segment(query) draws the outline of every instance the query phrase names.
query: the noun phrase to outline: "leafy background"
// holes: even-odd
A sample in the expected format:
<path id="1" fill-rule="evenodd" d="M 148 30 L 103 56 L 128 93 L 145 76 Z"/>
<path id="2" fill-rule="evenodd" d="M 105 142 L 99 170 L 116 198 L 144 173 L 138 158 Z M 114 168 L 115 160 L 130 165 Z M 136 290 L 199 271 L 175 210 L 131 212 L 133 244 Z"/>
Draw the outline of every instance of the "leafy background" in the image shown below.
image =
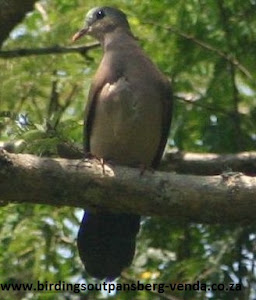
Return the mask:
<path id="1" fill-rule="evenodd" d="M 255 150 L 256 138 L 255 118 L 256 114 L 255 82 L 256 24 L 255 12 L 256 0 L 194 0 L 130 1 L 126 0 L 110 1 L 106 4 L 118 7 L 127 13 L 132 29 L 142 47 L 171 81 L 175 95 L 175 109 L 169 145 L 183 151 L 226 153 Z M 81 146 L 82 142 L 83 111 L 90 83 L 103 52 L 98 48 L 84 55 L 73 54 L 32 56 L 0 60 L 0 141 L 19 141 L 16 151 L 33 153 L 42 156 L 58 156 L 58 143 L 65 142 Z M 126 283 L 128 279 L 146 282 L 168 282 L 191 283 L 198 281 L 210 283 L 240 283 L 245 286 L 242 292 L 213 291 L 208 293 L 192 291 L 166 291 L 163 297 L 174 296 L 178 299 L 256 299 L 255 260 L 256 241 L 255 226 L 184 224 L 176 224 L 170 219 L 146 217 L 143 221 L 143 226 L 138 238 L 137 253 L 132 267 L 124 273 Z M 0 283 L 45 281 L 52 282 L 95 282 L 85 274 L 76 249 L 76 234 L 82 214 L 82 210 L 63 207 L 51 207 L 40 205 L 17 205 L 11 204 L 0 208 Z M 42 0 L 37 3 L 33 12 L 29 13 L 20 25 L 16 27 L 4 44 L 3 49 L 50 47 L 54 45 L 71 45 L 71 36 L 82 26 L 85 13 L 95 5 L 106 5 L 103 1 L 59 0 Z M 99 293 L 79 294 L 68 292 L 52 292 L 31 294 L 26 292 L 11 293 L 1 292 L 1 299 L 93 299 L 111 297 L 115 299 L 159 299 L 157 295 L 145 292 L 118 293 L 111 296 Z M 87 38 L 80 43 L 92 43 L 93 39 Z"/>

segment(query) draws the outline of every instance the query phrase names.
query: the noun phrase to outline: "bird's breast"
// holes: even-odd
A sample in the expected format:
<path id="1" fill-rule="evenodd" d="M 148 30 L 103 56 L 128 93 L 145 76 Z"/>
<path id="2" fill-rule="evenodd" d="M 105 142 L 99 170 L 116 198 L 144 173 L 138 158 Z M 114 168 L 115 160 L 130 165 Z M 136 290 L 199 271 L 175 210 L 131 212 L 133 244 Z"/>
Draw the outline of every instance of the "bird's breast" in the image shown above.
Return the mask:
<path id="1" fill-rule="evenodd" d="M 99 94 L 96 100 L 97 101 L 95 111 L 90 138 L 90 150 L 92 154 L 107 160 L 111 160 L 119 164 L 134 166 L 143 165 L 150 166 L 158 148 L 161 136 L 162 112 L 161 102 L 156 99 L 157 95 L 150 95 L 144 90 L 138 90 L 131 84 L 127 78 L 122 77 L 113 83 L 106 83 Z"/>

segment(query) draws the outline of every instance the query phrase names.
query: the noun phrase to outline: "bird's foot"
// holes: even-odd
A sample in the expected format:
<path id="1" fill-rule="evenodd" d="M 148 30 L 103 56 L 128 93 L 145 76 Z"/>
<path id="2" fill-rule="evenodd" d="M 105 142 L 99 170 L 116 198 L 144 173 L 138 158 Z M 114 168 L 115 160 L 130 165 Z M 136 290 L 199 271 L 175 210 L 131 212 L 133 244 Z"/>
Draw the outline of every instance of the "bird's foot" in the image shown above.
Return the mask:
<path id="1" fill-rule="evenodd" d="M 104 176 L 105 174 L 105 166 L 106 162 L 104 158 L 99 157 L 95 155 L 90 152 L 86 152 L 85 155 L 84 159 L 93 159 L 97 160 L 100 164 L 102 168 L 102 172 Z"/>
<path id="2" fill-rule="evenodd" d="M 84 153 L 83 156 L 83 158 L 79 159 L 79 161 L 76 166 L 76 169 L 80 169 L 78 168 L 87 160 L 92 158 L 89 153 Z"/>
<path id="3" fill-rule="evenodd" d="M 104 159 L 98 157 L 90 152 L 86 152 L 83 154 L 83 158 L 80 160 L 79 161 L 76 167 L 77 167 L 77 169 L 86 161 L 92 160 L 94 159 L 98 161 L 99 161 L 102 166 L 103 170 L 103 174 L 105 174 L 104 163 Z"/>

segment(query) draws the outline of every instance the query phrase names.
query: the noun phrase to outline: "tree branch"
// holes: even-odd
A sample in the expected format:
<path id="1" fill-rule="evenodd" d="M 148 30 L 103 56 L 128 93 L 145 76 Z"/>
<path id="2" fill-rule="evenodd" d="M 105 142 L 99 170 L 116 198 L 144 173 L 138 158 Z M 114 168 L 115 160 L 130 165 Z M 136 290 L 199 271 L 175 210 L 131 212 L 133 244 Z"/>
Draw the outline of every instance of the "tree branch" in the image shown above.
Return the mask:
<path id="1" fill-rule="evenodd" d="M 60 46 L 47 47 L 43 48 L 27 49 L 18 49 L 10 50 L 0 51 L 0 58 L 12 58 L 28 56 L 37 55 L 61 54 L 74 53 L 79 53 L 83 55 L 88 51 L 93 49 L 99 47 L 99 43 L 93 43 L 88 45 L 82 46 L 75 46 L 70 47 Z"/>
<path id="2" fill-rule="evenodd" d="M 224 172 L 241 172 L 251 176 L 256 176 L 256 152 L 244 152 L 233 154 L 200 153 L 184 152 L 179 152 L 169 151 L 165 156 L 163 166 L 163 170 L 173 171 L 184 174 L 205 175 L 216 175 L 221 174 Z"/>
<path id="3" fill-rule="evenodd" d="M 105 166 L 105 174 L 103 174 L 101 164 L 96 160 L 88 160 L 82 161 L 61 159 L 41 158 L 27 154 L 10 154 L 1 149 L 0 156 L 0 199 L 4 205 L 11 202 L 71 206 L 95 209 L 108 209 L 112 211 L 122 211 L 154 216 L 165 216 L 177 221 L 188 221 L 204 223 L 228 223 L 233 222 L 240 223 L 255 222 L 256 206 L 256 178 L 245 176 L 239 173 L 226 174 L 215 176 L 207 176 L 181 175 L 162 172 L 153 173 L 147 170 L 142 177 L 138 169 L 117 166 L 113 167 Z"/>
<path id="4" fill-rule="evenodd" d="M 175 150 L 171 148 L 166 151 L 164 158 L 162 161 L 160 169 L 167 172 L 176 172 L 180 174 L 189 174 L 206 176 L 209 175 L 218 175 L 227 172 L 240 172 L 250 176 L 256 176 L 256 152 L 254 151 L 243 152 L 232 154 L 203 153 L 185 152 Z M 57 145 L 58 149 L 58 156 L 62 158 L 73 159 L 82 159 L 84 156 L 82 147 L 71 143 L 61 142 Z M 5 142 L 0 140 L 0 148 L 12 153 L 19 153 L 22 146 L 26 142 L 23 140 L 9 141 Z"/>

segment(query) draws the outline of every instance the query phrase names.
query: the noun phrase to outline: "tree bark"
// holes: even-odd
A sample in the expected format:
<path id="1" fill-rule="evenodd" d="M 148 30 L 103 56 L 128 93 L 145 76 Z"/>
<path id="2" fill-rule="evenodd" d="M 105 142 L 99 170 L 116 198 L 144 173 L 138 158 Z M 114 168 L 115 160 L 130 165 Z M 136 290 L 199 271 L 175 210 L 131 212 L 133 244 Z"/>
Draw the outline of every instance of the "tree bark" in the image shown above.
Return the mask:
<path id="1" fill-rule="evenodd" d="M 216 175 L 220 174 L 224 172 L 242 172 L 247 175 L 254 176 L 256 175 L 256 152 L 251 151 L 249 152 L 242 152 L 234 154 L 226 154 L 204 153 L 180 152 L 170 152 L 166 154 L 163 164 L 163 170 L 174 171 L 178 173 L 200 175 Z"/>
<path id="2" fill-rule="evenodd" d="M 105 173 L 101 164 L 96 160 L 76 160 L 41 158 L 27 154 L 11 154 L 1 150 L 0 155 L 0 200 L 2 205 L 9 203 L 26 203 L 81 207 L 99 210 L 105 210 L 131 212 L 143 215 L 170 217 L 174 221 L 196 222 L 201 223 L 250 223 L 255 222 L 256 206 L 256 178 L 237 173 L 223 173 L 222 175 L 212 176 L 181 175 L 172 173 L 147 171 L 141 176 L 139 169 L 117 166 L 104 165 Z"/>

